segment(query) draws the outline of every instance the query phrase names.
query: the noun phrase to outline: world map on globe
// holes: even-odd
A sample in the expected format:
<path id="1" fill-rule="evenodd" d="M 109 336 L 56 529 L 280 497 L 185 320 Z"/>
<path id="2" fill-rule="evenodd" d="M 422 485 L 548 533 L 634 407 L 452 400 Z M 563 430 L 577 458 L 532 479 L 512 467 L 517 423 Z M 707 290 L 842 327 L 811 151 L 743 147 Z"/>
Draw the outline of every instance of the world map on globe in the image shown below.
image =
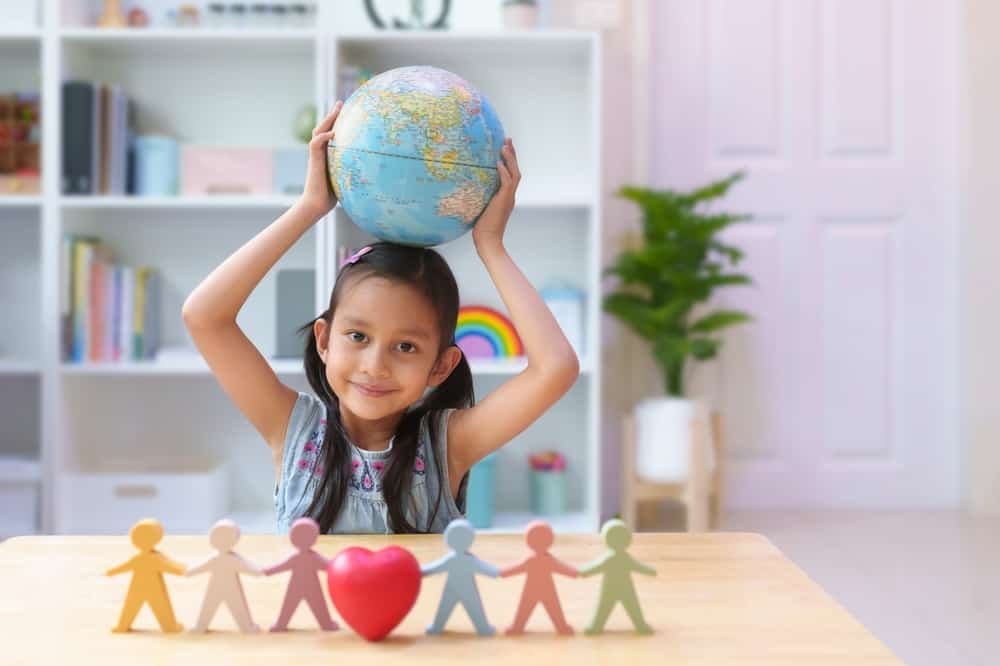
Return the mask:
<path id="1" fill-rule="evenodd" d="M 411 246 L 433 246 L 454 240 L 472 228 L 500 184 L 496 166 L 504 139 L 504 128 L 488 100 L 464 79 L 446 70 L 427 66 L 413 66 L 389 70 L 370 79 L 346 100 L 334 126 L 334 135 L 328 146 L 328 173 L 333 190 L 347 215 L 360 228 L 379 239 Z"/>

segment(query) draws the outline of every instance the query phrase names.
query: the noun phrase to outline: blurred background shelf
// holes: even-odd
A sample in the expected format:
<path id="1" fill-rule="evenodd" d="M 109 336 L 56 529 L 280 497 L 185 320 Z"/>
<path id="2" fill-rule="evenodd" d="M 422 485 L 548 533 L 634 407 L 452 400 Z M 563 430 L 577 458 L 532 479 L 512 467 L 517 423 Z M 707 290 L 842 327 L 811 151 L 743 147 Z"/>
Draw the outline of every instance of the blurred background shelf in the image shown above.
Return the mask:
<path id="1" fill-rule="evenodd" d="M 40 42 L 43 34 L 41 30 L 28 28 L 23 29 L 0 27 L 0 45 L 35 44 Z"/>
<path id="2" fill-rule="evenodd" d="M 39 363 L 29 360 L 0 358 L 0 377 L 5 376 L 36 375 L 41 372 L 41 367 Z"/>
<path id="3" fill-rule="evenodd" d="M 581 511 L 575 511 L 559 515 L 547 516 L 541 516 L 526 512 L 500 512 L 495 515 L 492 527 L 477 530 L 486 533 L 522 533 L 528 524 L 535 520 L 543 520 L 551 525 L 556 533 L 569 533 L 592 532 L 596 531 L 596 526 L 589 512 Z"/>
<path id="4" fill-rule="evenodd" d="M 348 91 L 338 90 L 342 68 L 357 67 L 375 71 L 416 63 L 446 67 L 460 73 L 490 99 L 517 145 L 525 176 L 508 234 L 508 249 L 536 287 L 568 282 L 585 293 L 587 342 L 599 344 L 600 232 L 599 41 L 594 33 L 576 31 L 388 33 L 346 32 L 333 3 L 321 3 L 318 28 L 230 29 L 98 29 L 81 25 L 98 5 L 90 0 L 54 1 L 41 30 L 0 30 L 0 88 L 41 91 L 43 156 L 41 195 L 0 195 L 0 297 L 20 314 L 0 327 L 0 395 L 16 396 L 0 409 L 0 422 L 19 426 L 17 432 L 0 434 L 20 444 L 0 454 L 32 455 L 41 465 L 41 531 L 69 529 L 65 507 L 80 489 L 72 479 L 108 460 L 142 459 L 166 451 L 180 459 L 207 453 L 226 463 L 228 505 L 246 532 L 273 531 L 273 460 L 261 438 L 214 381 L 206 363 L 193 351 L 179 314 L 185 297 L 212 269 L 295 202 L 295 195 L 148 196 L 64 195 L 61 174 L 63 111 L 60 101 L 64 80 L 97 81 L 120 87 L 132 102 L 135 134 L 166 134 L 185 144 L 276 149 L 303 146 L 294 135 L 295 121 L 308 104 L 324 111 Z M 66 279 L 62 249 L 66 235 L 96 237 L 113 250 L 116 265 L 157 267 L 161 277 L 160 340 L 166 353 L 150 361 L 63 363 L 59 349 Z M 496 500 L 497 530 L 520 530 L 532 517 L 527 511 L 528 454 L 546 448 L 562 450 L 568 461 L 570 514 L 551 521 L 559 531 L 593 530 L 599 523 L 600 363 L 596 352 L 582 354 L 580 378 L 565 398 L 501 452 Z M 237 322 L 268 359 L 277 354 L 282 328 L 299 327 L 326 308 L 341 246 L 367 242 L 338 210 L 307 232 L 265 277 L 241 310 Z M 439 248 L 458 277 L 463 303 L 504 307 L 468 236 Z M 277 272 L 312 271 L 315 290 L 299 321 L 277 322 Z M 524 359 L 474 359 L 472 364 L 478 400 L 524 368 Z M 269 360 L 283 382 L 296 390 L 309 391 L 300 358 Z M 206 525 L 223 516 L 204 516 Z"/>
<path id="5" fill-rule="evenodd" d="M 189 359 L 177 359 L 165 361 L 150 360 L 146 361 L 113 362 L 99 363 L 64 363 L 61 367 L 64 375 L 93 376 L 138 376 L 197 375 L 211 376 L 210 370 L 200 356 L 194 356 Z M 301 360 L 273 360 L 269 363 L 278 375 L 300 375 L 304 373 Z"/>
<path id="6" fill-rule="evenodd" d="M 9 208 L 27 208 L 40 207 L 42 204 L 42 197 L 39 195 L 0 195 L 0 209 Z"/>
<path id="7" fill-rule="evenodd" d="M 66 209 L 178 209 L 182 210 L 209 209 L 255 209 L 274 210 L 287 208 L 295 203 L 296 198 L 287 196 L 244 196 L 234 195 L 157 197 L 135 196 L 99 196 L 65 196 L 60 198 L 60 206 Z"/>
<path id="8" fill-rule="evenodd" d="M 306 28 L 222 28 L 198 27 L 191 28 L 66 28 L 59 31 L 59 36 L 65 43 L 97 43 L 103 45 L 111 44 L 167 42 L 189 44 L 200 42 L 214 44 L 247 43 L 251 45 L 283 43 L 297 44 L 314 40 L 319 36 L 318 30 Z"/>
<path id="9" fill-rule="evenodd" d="M 569 512 L 561 515 L 549 516 L 541 516 L 525 512 L 501 512 L 495 515 L 494 524 L 488 528 L 478 528 L 477 532 L 502 534 L 523 533 L 528 524 L 535 520 L 543 520 L 551 525 L 556 533 L 586 533 L 596 531 L 590 520 L 590 516 L 585 512 Z M 276 532 L 274 511 L 234 511 L 227 515 L 239 524 L 244 534 L 272 534 Z"/>

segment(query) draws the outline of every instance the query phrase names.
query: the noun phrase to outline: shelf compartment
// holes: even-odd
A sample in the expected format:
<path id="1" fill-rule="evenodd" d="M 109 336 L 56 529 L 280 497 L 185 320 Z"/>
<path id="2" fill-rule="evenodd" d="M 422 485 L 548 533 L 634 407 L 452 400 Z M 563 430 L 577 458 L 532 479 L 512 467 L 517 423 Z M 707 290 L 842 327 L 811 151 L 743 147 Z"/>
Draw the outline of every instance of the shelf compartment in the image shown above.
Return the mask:
<path id="1" fill-rule="evenodd" d="M 29 376 L 38 375 L 41 371 L 41 365 L 37 361 L 12 358 L 0 358 L 0 377 L 11 376 Z"/>
<path id="2" fill-rule="evenodd" d="M 550 524 L 556 534 L 592 533 L 597 531 L 597 517 L 585 511 L 570 511 L 560 515 L 544 516 L 535 515 L 529 512 L 499 512 L 494 515 L 494 520 L 491 527 L 478 529 L 479 533 L 523 533 L 529 523 L 535 520 L 542 520 Z"/>
<path id="3" fill-rule="evenodd" d="M 36 47 L 40 44 L 42 36 L 41 30 L 37 28 L 0 28 L 0 47 L 9 46 L 32 46 Z"/>
<path id="4" fill-rule="evenodd" d="M 64 363 L 61 367 L 64 375 L 72 375 L 94 377 L 163 376 L 210 376 L 210 370 L 205 362 L 200 356 L 194 355 L 190 358 L 181 359 L 177 358 L 166 361 L 155 360 L 113 363 Z M 304 375 L 302 360 L 270 360 L 270 365 L 278 375 Z"/>
<path id="5" fill-rule="evenodd" d="M 39 208 L 42 203 L 42 199 L 40 195 L 0 195 L 0 210 L 5 209 L 24 209 Z"/>
<path id="6" fill-rule="evenodd" d="M 41 222 L 38 208 L 13 208 L 0 211 L 0 301 L 8 312 L 17 315 L 5 317 L 0 323 L 0 371 L 23 369 L 22 362 L 35 362 L 42 358 L 39 332 L 42 328 L 41 233 Z"/>
<path id="7" fill-rule="evenodd" d="M 84 27 L 80 28 L 67 28 L 60 31 L 59 36 L 65 46 L 84 46 L 105 52 L 132 54 L 138 50 L 164 49 L 171 53 L 179 47 L 206 50 L 221 50 L 236 47 L 282 49 L 294 49 L 304 53 L 313 47 L 318 34 L 315 29 L 302 28 L 266 29 L 250 28 L 244 29 L 186 28 L 106 28 Z"/>
<path id="8" fill-rule="evenodd" d="M 194 288 L 225 259 L 273 221 L 279 211 L 230 209 L 182 210 L 169 209 L 96 208 L 66 210 L 63 216 L 63 232 L 98 237 L 114 250 L 116 262 L 132 266 L 150 265 L 159 269 L 161 282 L 160 339 L 162 349 L 194 348 L 180 315 L 184 301 Z M 267 358 L 273 357 L 276 349 L 277 271 L 283 269 L 314 269 L 316 260 L 315 233 L 307 232 L 278 262 L 250 295 L 237 317 L 237 322 Z M 81 372 L 106 372 L 188 374 L 200 372 L 197 362 L 180 360 L 176 363 L 141 363 L 116 369 L 113 365 L 83 366 Z M 282 326 L 296 327 L 308 322 L 282 322 Z"/>
<path id="9" fill-rule="evenodd" d="M 143 37 L 140 30 L 115 37 L 114 32 L 84 30 L 64 32 L 62 44 L 65 66 L 62 80 L 79 79 L 119 85 L 133 103 L 135 132 L 139 135 L 153 133 L 176 137 L 185 144 L 269 148 L 299 145 L 292 132 L 299 109 L 315 102 L 315 66 L 314 41 L 291 36 L 287 39 L 193 37 L 152 32 Z"/>
<path id="10" fill-rule="evenodd" d="M 261 197 L 255 196 L 212 196 L 143 197 L 139 196 L 65 196 L 60 198 L 60 206 L 67 210 L 103 209 L 150 210 L 167 209 L 165 210 L 182 210 L 255 209 L 279 211 L 291 207 L 297 198 L 284 196 Z"/>
<path id="11" fill-rule="evenodd" d="M 528 524 L 534 520 L 543 520 L 551 525 L 557 534 L 592 533 L 597 531 L 597 518 L 586 512 L 572 511 L 560 515 L 548 516 L 539 516 L 526 512 L 499 512 L 494 515 L 493 524 L 488 528 L 477 528 L 478 533 L 523 533 Z M 277 533 L 276 517 L 273 509 L 262 509 L 255 511 L 232 511 L 226 516 L 239 523 L 242 534 L 273 534 Z"/>

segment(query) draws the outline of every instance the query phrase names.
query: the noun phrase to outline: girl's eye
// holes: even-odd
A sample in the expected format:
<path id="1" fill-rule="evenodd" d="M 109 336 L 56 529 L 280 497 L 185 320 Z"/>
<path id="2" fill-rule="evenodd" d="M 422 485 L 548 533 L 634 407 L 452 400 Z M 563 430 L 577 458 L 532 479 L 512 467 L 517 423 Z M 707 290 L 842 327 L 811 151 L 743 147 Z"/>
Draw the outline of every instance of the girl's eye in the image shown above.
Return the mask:
<path id="1" fill-rule="evenodd" d="M 366 338 L 365 334 L 355 331 L 350 331 L 347 335 L 350 340 L 354 342 L 364 342 Z"/>
<path id="2" fill-rule="evenodd" d="M 398 345 L 399 350 L 405 353 L 412 353 L 416 351 L 416 346 L 411 343 L 407 342 L 403 342 Z"/>

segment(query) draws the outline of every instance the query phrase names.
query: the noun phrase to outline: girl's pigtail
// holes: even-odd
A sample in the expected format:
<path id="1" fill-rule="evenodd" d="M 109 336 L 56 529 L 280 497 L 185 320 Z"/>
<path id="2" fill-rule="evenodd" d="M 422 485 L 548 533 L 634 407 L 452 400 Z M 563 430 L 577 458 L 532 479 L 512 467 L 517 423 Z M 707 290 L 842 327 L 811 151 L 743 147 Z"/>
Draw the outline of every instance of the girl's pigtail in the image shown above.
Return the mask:
<path id="1" fill-rule="evenodd" d="M 306 333 L 306 346 L 304 352 L 304 370 L 310 386 L 326 407 L 326 427 L 317 462 L 320 466 L 311 482 L 315 488 L 310 505 L 305 514 L 316 520 L 322 533 L 328 533 L 335 522 L 345 498 L 351 474 L 349 447 L 340 418 L 339 400 L 326 379 L 325 364 L 319 354 L 314 329 L 315 320 L 299 328 L 299 333 Z M 329 321 L 329 309 L 317 318 Z"/>

